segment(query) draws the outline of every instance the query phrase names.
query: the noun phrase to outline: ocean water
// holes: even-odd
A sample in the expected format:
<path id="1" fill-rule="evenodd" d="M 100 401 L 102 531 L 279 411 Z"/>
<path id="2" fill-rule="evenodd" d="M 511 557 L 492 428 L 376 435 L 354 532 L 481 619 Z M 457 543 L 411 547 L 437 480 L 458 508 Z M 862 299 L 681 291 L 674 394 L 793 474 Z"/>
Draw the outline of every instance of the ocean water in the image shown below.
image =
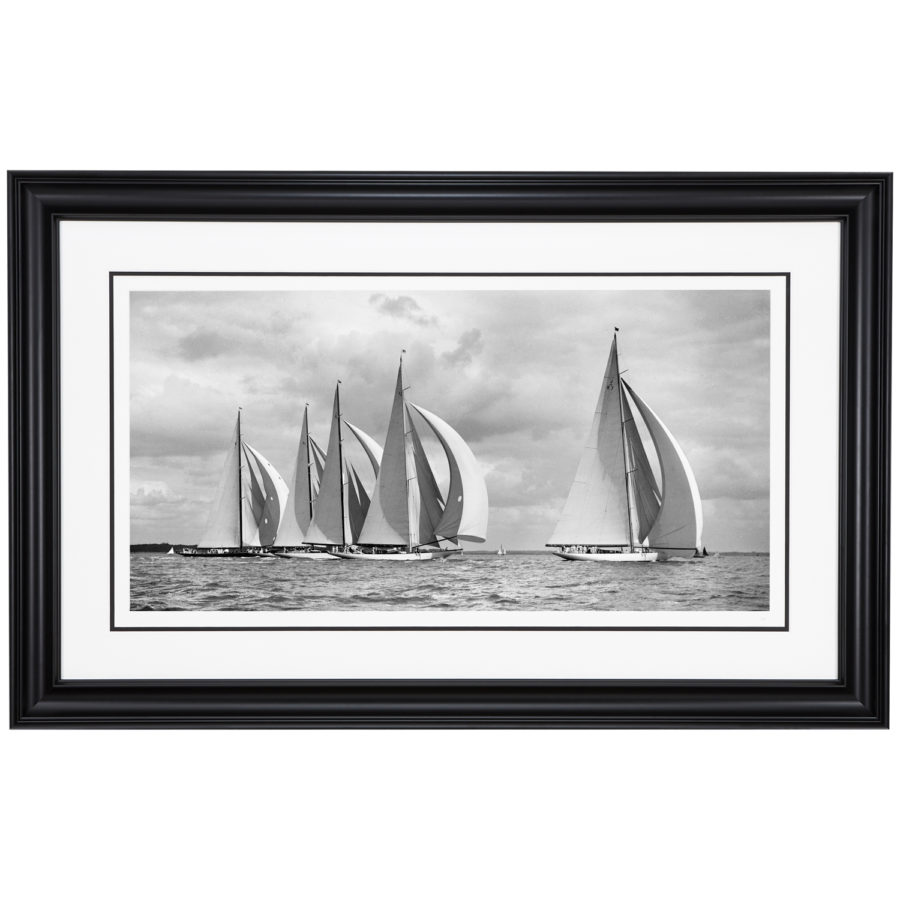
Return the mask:
<path id="1" fill-rule="evenodd" d="M 395 610 L 471 611 L 722 610 L 762 611 L 769 609 L 769 556 L 715 555 L 702 560 L 647 564 L 567 562 L 548 553 L 494 555 L 468 553 L 448 560 L 415 563 L 320 561 L 272 558 L 189 558 L 159 553 L 131 553 L 131 609 L 136 610 Z"/>

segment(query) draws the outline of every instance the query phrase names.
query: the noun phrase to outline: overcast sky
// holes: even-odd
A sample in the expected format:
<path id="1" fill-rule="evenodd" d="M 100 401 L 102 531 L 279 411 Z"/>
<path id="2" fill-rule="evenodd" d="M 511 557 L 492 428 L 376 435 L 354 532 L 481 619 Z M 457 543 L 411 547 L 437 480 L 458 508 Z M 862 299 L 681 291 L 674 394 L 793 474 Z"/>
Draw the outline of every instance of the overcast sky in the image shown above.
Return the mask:
<path id="1" fill-rule="evenodd" d="M 131 297 L 131 542 L 197 542 L 206 523 L 239 405 L 243 407 L 243 437 L 272 461 L 287 481 L 290 477 L 304 403 L 309 402 L 311 432 L 323 446 L 327 443 L 334 384 L 342 379 L 342 412 L 383 444 L 400 350 L 406 348 L 407 398 L 446 419 L 471 446 L 486 475 L 490 504 L 488 542 L 471 548 L 540 549 L 549 538 L 572 481 L 599 392 L 614 326 L 620 327 L 620 365 L 634 387 L 675 434 L 695 471 L 705 516 L 704 543 L 712 550 L 768 550 L 769 484 L 769 292 L 760 291 L 422 291 L 386 294 L 359 291 L 217 292 L 132 292 Z M 446 481 L 446 465 L 435 442 L 427 443 L 440 481 Z"/>

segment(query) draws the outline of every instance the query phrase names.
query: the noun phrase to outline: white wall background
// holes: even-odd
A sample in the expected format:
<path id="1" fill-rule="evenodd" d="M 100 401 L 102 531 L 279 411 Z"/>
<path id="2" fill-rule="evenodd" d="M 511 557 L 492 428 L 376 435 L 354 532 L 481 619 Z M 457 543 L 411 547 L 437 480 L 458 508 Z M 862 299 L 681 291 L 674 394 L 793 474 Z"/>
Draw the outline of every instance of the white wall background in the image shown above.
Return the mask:
<path id="1" fill-rule="evenodd" d="M 112 3 L 8 4 L 2 14 L 2 168 L 761 170 L 889 170 L 898 168 L 896 26 L 889 3 L 795 3 L 448 3 Z M 5 895 L 27 898 L 685 897 L 702 898 L 893 896 L 897 892 L 896 834 L 900 745 L 897 733 L 773 732 L 466 733 L 5 732 L 0 737 Z"/>

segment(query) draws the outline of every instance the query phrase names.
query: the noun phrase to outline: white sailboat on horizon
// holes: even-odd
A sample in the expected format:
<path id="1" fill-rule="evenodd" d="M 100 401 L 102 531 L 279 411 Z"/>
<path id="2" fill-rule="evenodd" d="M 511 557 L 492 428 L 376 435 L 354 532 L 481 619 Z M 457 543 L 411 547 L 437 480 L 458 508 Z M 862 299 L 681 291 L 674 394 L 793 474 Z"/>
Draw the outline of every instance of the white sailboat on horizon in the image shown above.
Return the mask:
<path id="1" fill-rule="evenodd" d="M 702 550 L 702 510 L 699 491 L 688 460 L 669 428 L 620 375 L 617 336 L 614 332 L 609 358 L 589 435 L 559 522 L 547 546 L 563 559 L 597 562 L 650 562 L 699 556 Z M 662 478 L 662 490 L 658 485 L 637 425 L 637 414 L 642 418 L 654 447 Z"/>
<path id="2" fill-rule="evenodd" d="M 487 488 L 472 451 L 457 432 L 440 417 L 405 399 L 403 360 L 401 356 L 386 439 L 371 501 L 355 547 L 348 547 L 334 553 L 342 559 L 382 562 L 435 560 L 461 552 L 458 541 L 484 542 L 486 535 L 488 512 Z M 449 466 L 450 479 L 446 499 L 441 493 L 421 441 L 413 416 L 414 411 L 429 426 L 442 446 Z"/>
<path id="3" fill-rule="evenodd" d="M 258 451 L 243 440 L 241 430 L 241 411 L 239 408 L 235 427 L 207 527 L 196 548 L 185 547 L 180 555 L 194 557 L 256 557 L 265 555 L 265 549 L 274 543 L 286 508 L 289 492 L 287 485 L 269 461 Z"/>

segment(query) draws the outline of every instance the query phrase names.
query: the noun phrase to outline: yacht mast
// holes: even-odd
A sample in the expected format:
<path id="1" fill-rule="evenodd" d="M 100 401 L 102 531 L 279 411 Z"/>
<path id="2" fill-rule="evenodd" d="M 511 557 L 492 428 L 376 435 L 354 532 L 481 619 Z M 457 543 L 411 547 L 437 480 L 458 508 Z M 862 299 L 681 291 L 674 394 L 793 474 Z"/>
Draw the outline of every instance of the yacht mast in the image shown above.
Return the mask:
<path id="1" fill-rule="evenodd" d="M 345 471 L 342 448 L 343 443 L 341 422 L 340 399 L 340 389 L 341 381 L 338 379 L 336 389 L 336 405 L 338 424 L 338 456 L 340 477 L 341 515 L 342 547 L 347 545 L 346 534 L 345 488 L 344 475 L 345 477 Z"/>
<path id="2" fill-rule="evenodd" d="M 400 389 L 403 402 L 404 452 L 406 471 L 406 479 L 407 531 L 407 552 L 412 552 L 413 547 L 412 540 L 412 518 L 409 514 L 410 482 L 417 475 L 414 467 L 412 479 L 409 472 L 410 450 L 411 419 L 405 404 L 405 392 L 406 388 L 403 377 L 403 359 L 406 352 L 403 348 L 400 359 Z"/>
<path id="3" fill-rule="evenodd" d="M 629 475 L 629 468 L 625 424 L 621 374 L 619 367 L 619 360 L 617 340 L 618 328 L 615 328 L 613 341 L 615 350 L 616 364 L 616 373 L 619 408 L 625 478 L 626 503 L 629 537 L 629 549 L 634 550 L 634 539 L 632 515 L 632 504 Z"/>
<path id="4" fill-rule="evenodd" d="M 242 519 L 242 497 L 241 464 L 242 443 L 241 432 L 241 409 L 240 406 L 238 410 L 237 427 L 237 453 L 236 457 L 237 461 L 238 509 L 239 517 L 239 549 L 242 549 L 243 544 Z"/>
<path id="5" fill-rule="evenodd" d="M 303 428 L 306 433 L 306 452 L 307 458 L 306 462 L 308 495 L 310 522 L 311 524 L 313 518 L 314 510 L 312 488 L 311 468 L 313 464 L 310 436 L 308 424 L 308 403 L 306 403 L 304 411 L 304 417 Z"/>

